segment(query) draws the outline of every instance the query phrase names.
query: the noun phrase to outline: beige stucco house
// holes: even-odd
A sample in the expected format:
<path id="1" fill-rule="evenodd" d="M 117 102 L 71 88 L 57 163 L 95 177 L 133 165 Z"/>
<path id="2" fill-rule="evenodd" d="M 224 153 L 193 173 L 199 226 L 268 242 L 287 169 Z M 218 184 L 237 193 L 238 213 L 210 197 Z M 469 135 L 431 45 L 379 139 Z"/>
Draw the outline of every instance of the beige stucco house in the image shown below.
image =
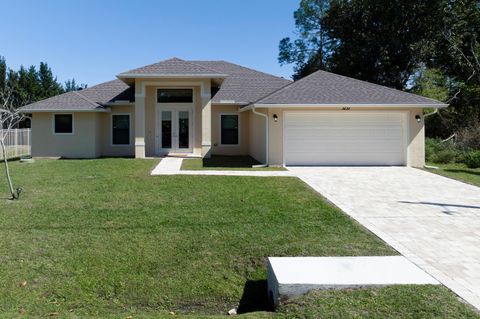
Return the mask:
<path id="1" fill-rule="evenodd" d="M 295 82 L 223 61 L 187 61 L 174 58 L 118 74 L 117 79 L 79 91 L 70 92 L 25 106 L 22 110 L 32 114 L 32 155 L 40 157 L 94 158 L 104 156 L 130 156 L 138 158 L 172 155 L 207 157 L 214 155 L 249 155 L 261 162 L 270 165 L 391 165 L 424 166 L 424 132 L 423 109 L 447 107 L 443 103 L 416 95 L 322 71 L 317 72 Z"/>

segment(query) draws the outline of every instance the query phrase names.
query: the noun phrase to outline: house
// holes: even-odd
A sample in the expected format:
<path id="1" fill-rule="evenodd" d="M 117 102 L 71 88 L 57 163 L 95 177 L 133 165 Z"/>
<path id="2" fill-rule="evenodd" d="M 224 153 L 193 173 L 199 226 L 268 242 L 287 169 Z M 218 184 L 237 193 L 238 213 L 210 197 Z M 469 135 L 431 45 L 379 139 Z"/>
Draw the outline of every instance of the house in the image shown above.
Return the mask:
<path id="1" fill-rule="evenodd" d="M 118 74 L 117 79 L 79 91 L 70 92 L 25 106 L 22 110 L 32 114 L 32 156 L 43 157 L 92 158 L 103 156 L 133 156 L 140 158 L 169 155 L 208 157 L 212 155 L 249 155 L 261 162 L 270 165 L 391 165 L 424 166 L 424 135 L 423 108 L 446 108 L 443 103 L 427 98 L 323 71 L 319 71 L 294 82 L 224 61 L 189 61 L 173 58 Z"/>

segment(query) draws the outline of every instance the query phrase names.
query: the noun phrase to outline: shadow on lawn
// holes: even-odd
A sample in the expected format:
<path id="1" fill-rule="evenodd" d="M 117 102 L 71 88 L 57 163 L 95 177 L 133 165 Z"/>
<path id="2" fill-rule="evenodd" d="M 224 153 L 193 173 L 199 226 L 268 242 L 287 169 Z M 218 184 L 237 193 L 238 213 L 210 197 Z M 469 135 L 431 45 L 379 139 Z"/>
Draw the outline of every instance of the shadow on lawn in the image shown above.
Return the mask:
<path id="1" fill-rule="evenodd" d="M 250 168 L 254 165 L 261 164 L 250 156 L 226 156 L 214 155 L 209 158 L 205 158 L 201 161 L 203 161 L 203 167 L 214 167 L 235 168 Z"/>
<path id="2" fill-rule="evenodd" d="M 251 312 L 264 311 L 274 311 L 268 299 L 267 286 L 267 280 L 248 280 L 245 284 L 242 297 L 239 303 L 237 311 L 239 314 Z"/>

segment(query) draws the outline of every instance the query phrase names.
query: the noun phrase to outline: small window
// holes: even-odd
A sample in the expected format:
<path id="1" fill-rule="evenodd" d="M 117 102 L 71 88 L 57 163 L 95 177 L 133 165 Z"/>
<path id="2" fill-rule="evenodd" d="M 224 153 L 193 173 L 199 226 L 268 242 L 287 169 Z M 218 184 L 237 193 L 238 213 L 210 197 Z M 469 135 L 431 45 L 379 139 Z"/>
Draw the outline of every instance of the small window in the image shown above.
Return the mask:
<path id="1" fill-rule="evenodd" d="M 71 114 L 55 114 L 54 117 L 54 133 L 57 134 L 73 134 L 73 115 Z"/>
<path id="2" fill-rule="evenodd" d="M 222 114 L 221 117 L 221 145 L 237 145 L 239 141 L 239 126 L 238 115 L 234 114 Z"/>
<path id="3" fill-rule="evenodd" d="M 193 90 L 191 89 L 158 89 L 157 94 L 157 102 L 160 103 L 192 103 L 193 101 Z"/>
<path id="4" fill-rule="evenodd" d="M 112 145 L 130 145 L 130 115 L 126 114 L 112 114 Z"/>

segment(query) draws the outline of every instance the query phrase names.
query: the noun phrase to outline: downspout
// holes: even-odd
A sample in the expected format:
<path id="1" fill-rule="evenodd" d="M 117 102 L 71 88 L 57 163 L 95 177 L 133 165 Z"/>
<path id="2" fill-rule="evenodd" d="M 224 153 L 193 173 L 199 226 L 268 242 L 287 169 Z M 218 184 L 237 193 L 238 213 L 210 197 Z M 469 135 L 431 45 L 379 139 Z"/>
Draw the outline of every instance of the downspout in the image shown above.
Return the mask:
<path id="1" fill-rule="evenodd" d="M 257 165 L 253 165 L 252 167 L 257 168 L 263 167 L 267 167 L 269 162 L 269 130 L 268 119 L 268 115 L 258 112 L 255 110 L 255 106 L 253 104 L 251 109 L 254 115 L 255 114 L 261 116 L 265 118 L 265 131 L 266 143 L 265 141 L 266 147 L 266 160 L 264 164 Z"/>

